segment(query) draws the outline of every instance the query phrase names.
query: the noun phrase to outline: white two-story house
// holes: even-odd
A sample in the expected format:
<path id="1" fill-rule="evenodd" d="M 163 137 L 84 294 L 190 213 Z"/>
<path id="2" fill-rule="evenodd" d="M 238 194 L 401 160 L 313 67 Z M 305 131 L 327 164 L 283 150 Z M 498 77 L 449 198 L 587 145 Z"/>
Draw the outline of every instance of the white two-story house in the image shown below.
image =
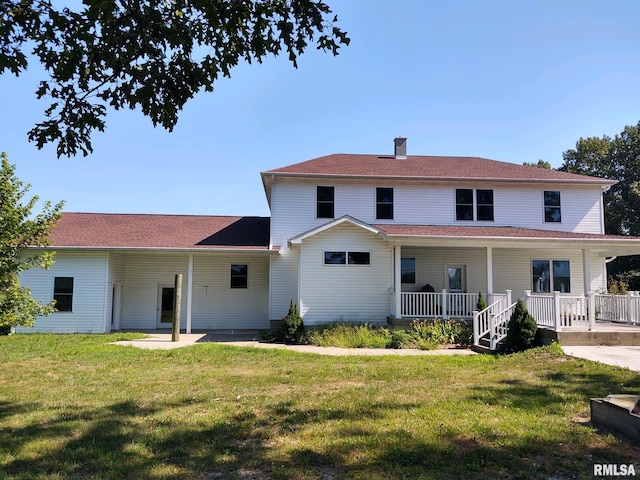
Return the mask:
<path id="1" fill-rule="evenodd" d="M 33 269 L 22 274 L 22 283 L 32 288 L 34 296 L 46 302 L 56 298 L 59 312 L 36 320 L 35 331 L 78 332 L 103 332 L 115 329 L 152 329 L 169 327 L 173 309 L 173 281 L 175 274 L 183 274 L 182 327 L 188 331 L 216 329 L 267 329 L 286 314 L 291 301 L 297 302 L 306 325 L 337 321 L 386 323 L 397 319 L 427 316 L 470 316 L 479 292 L 489 296 L 510 291 L 514 299 L 530 291 L 544 294 L 579 295 L 606 289 L 606 258 L 640 253 L 640 238 L 604 235 L 603 193 L 614 181 L 473 157 L 439 157 L 406 155 L 406 138 L 395 138 L 394 155 L 334 154 L 261 173 L 271 218 L 73 213 L 65 213 L 51 234 L 51 249 L 56 250 L 56 264 L 48 271 Z"/>

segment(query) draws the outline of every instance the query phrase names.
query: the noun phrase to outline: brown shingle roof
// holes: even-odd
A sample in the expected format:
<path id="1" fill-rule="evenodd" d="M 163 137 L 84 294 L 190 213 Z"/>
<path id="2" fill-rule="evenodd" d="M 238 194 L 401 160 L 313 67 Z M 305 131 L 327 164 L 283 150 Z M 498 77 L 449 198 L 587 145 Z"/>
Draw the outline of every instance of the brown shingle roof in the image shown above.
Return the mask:
<path id="1" fill-rule="evenodd" d="M 263 172 L 263 175 L 277 174 L 292 175 L 373 177 L 382 178 L 433 179 L 447 180 L 470 179 L 557 182 L 585 183 L 609 185 L 616 183 L 610 180 L 527 166 L 476 157 L 426 156 L 409 156 L 405 159 L 399 160 L 392 156 L 355 154 L 334 154 Z"/>
<path id="2" fill-rule="evenodd" d="M 212 216 L 133 214 L 69 213 L 64 213 L 49 236 L 52 247 L 160 249 L 246 249 L 267 250 L 269 245 L 269 217 Z"/>
<path id="3" fill-rule="evenodd" d="M 640 237 L 621 236 L 545 230 L 515 227 L 487 226 L 445 226 L 423 225 L 406 225 L 384 224 L 385 225 L 374 225 L 384 233 L 390 236 L 440 237 L 461 237 L 494 238 L 551 239 L 559 239 L 618 240 L 639 241 Z"/>

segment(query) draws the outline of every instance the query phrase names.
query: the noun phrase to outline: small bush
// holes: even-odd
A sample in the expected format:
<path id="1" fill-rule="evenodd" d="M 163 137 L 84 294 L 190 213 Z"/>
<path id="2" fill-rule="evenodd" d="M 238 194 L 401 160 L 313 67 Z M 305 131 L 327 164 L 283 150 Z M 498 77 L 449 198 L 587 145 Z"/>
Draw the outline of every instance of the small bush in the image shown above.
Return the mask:
<path id="1" fill-rule="evenodd" d="M 477 311 L 480 312 L 484 310 L 488 307 L 487 303 L 481 292 L 479 292 L 478 297 L 476 308 Z"/>
<path id="2" fill-rule="evenodd" d="M 10 335 L 12 331 L 12 327 L 8 325 L 0 325 L 0 336 L 6 336 Z"/>
<path id="3" fill-rule="evenodd" d="M 391 332 L 391 337 L 389 341 L 386 346 L 387 348 L 396 349 L 400 349 L 413 347 L 416 344 L 415 339 L 409 331 L 405 330 L 395 330 Z"/>
<path id="4" fill-rule="evenodd" d="M 528 311 L 523 301 L 519 299 L 512 315 L 509 321 L 507 335 L 505 341 L 505 349 L 506 353 L 512 353 L 526 350 L 535 346 L 535 337 L 537 329 L 536 321 Z"/>
<path id="5" fill-rule="evenodd" d="M 279 339 L 287 343 L 301 343 L 304 338 L 304 327 L 303 320 L 299 313 L 297 305 L 292 301 L 291 301 L 288 314 L 282 319 L 282 326 L 281 324 Z"/>

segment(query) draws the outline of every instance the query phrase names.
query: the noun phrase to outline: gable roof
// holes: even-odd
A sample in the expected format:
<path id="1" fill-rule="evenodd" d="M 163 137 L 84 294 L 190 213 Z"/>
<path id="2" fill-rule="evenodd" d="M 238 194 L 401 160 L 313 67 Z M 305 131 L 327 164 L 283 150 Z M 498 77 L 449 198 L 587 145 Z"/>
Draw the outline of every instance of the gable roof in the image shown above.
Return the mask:
<path id="1" fill-rule="evenodd" d="M 548 183 L 557 184 L 566 183 L 586 185 L 610 186 L 618 182 L 612 180 L 551 170 L 476 157 L 432 156 L 408 156 L 403 159 L 397 159 L 393 156 L 385 155 L 353 154 L 332 154 L 261 173 L 268 200 L 270 203 L 270 188 L 273 176 L 294 177 L 329 178 L 390 179 L 444 181 L 463 181 L 476 180 L 496 182 L 535 183 Z"/>
<path id="2" fill-rule="evenodd" d="M 349 215 L 343 215 L 343 216 L 322 225 L 309 230 L 293 237 L 289 239 L 289 243 L 294 245 L 303 243 L 301 242 L 306 239 L 320 233 L 342 224 L 345 223 L 358 227 L 375 234 L 378 235 L 383 231 L 380 228 L 359 220 Z"/>
<path id="3" fill-rule="evenodd" d="M 269 250 L 269 231 L 270 219 L 266 217 L 135 214 L 70 213 L 63 213 L 61 218 L 53 229 L 49 237 L 52 248 L 143 249 L 200 250 Z"/>

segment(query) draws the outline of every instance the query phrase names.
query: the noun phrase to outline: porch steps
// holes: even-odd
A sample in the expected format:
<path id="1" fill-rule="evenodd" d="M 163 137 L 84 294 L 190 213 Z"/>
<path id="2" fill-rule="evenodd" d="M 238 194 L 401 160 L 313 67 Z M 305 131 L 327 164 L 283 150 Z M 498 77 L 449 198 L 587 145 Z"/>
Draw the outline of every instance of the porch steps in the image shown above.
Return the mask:
<path id="1" fill-rule="evenodd" d="M 544 345 L 548 345 L 555 341 L 563 345 L 579 346 L 584 345 L 588 346 L 603 345 L 607 345 L 612 346 L 616 345 L 635 346 L 640 346 L 640 326 L 620 325 L 603 325 L 597 324 L 596 329 L 592 331 L 584 330 L 572 330 L 558 331 L 540 326 L 538 328 L 538 341 Z"/>
<path id="2" fill-rule="evenodd" d="M 490 340 L 487 334 L 479 339 L 479 345 L 472 345 L 471 350 L 478 353 L 497 354 L 501 352 L 503 347 L 502 342 L 498 342 L 497 347 L 494 351 L 490 347 Z"/>

